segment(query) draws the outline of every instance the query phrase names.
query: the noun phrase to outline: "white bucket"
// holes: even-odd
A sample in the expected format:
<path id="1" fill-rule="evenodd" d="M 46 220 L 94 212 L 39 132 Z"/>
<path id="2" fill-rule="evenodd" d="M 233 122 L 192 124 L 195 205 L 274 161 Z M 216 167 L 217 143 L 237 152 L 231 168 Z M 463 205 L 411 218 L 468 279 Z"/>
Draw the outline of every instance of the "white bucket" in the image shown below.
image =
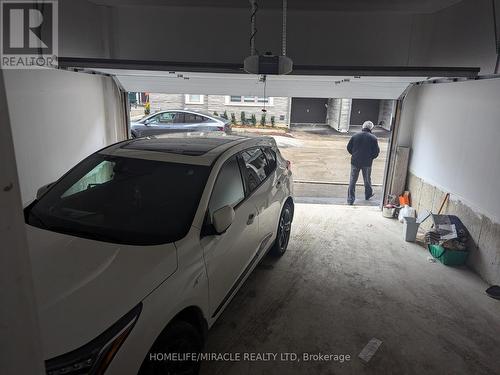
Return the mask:
<path id="1" fill-rule="evenodd" d="M 393 218 L 394 216 L 395 208 L 393 207 L 383 207 L 383 216 L 387 218 Z"/>

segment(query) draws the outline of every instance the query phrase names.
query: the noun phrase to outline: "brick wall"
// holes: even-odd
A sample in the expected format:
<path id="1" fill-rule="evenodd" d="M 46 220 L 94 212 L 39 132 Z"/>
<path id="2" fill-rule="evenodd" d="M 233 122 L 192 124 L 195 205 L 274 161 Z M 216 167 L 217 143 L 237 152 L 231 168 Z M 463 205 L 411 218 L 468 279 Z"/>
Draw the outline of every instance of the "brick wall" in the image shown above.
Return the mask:
<path id="1" fill-rule="evenodd" d="M 157 112 L 161 110 L 180 109 L 184 108 L 184 94 L 162 94 L 150 93 L 149 97 L 151 108 L 151 113 Z"/>

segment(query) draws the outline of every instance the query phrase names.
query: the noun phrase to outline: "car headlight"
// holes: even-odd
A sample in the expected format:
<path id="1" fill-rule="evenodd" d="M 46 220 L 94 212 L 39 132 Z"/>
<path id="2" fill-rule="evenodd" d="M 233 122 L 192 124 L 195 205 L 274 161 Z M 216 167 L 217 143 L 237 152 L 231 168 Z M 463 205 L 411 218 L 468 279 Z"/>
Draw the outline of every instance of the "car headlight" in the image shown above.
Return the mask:
<path id="1" fill-rule="evenodd" d="M 70 352 L 45 361 L 46 373 L 49 375 L 61 375 L 65 374 L 74 375 L 87 374 L 92 375 L 103 374 L 104 372 L 132 329 L 136 322 L 142 309 L 142 303 L 140 303 L 103 333 L 85 345 Z"/>

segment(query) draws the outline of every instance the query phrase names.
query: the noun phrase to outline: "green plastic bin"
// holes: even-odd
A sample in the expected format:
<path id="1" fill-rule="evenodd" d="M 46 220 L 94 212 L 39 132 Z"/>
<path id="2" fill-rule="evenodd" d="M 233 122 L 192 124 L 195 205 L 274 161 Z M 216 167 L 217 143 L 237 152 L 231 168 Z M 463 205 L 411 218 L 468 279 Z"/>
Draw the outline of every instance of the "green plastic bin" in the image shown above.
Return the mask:
<path id="1" fill-rule="evenodd" d="M 437 259 L 443 264 L 449 266 L 460 266 L 465 264 L 468 255 L 468 251 L 454 250 L 448 250 L 443 247 L 439 245 L 435 245 L 429 244 L 428 248 L 433 257 Z"/>

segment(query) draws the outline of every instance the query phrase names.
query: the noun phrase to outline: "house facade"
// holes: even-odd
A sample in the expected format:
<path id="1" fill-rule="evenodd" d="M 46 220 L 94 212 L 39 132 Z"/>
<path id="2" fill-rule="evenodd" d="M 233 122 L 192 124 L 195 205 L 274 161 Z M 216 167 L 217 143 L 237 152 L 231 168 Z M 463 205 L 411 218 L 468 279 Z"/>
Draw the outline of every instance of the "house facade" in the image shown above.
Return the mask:
<path id="1" fill-rule="evenodd" d="M 149 93 L 149 99 L 152 113 L 163 110 L 178 109 L 188 109 L 222 115 L 225 111 L 229 119 L 234 112 L 237 123 L 241 123 L 241 116 L 243 111 L 248 121 L 254 113 L 258 125 L 265 108 L 267 126 L 271 124 L 271 117 L 274 116 L 276 125 L 290 127 L 290 124 L 325 124 L 340 132 L 347 132 L 352 124 L 357 126 L 368 120 L 375 124 L 390 130 L 396 103 L 392 100 L 359 99 L 266 97 L 229 95 L 167 94 Z"/>
<path id="2" fill-rule="evenodd" d="M 152 113 L 162 110 L 179 109 L 184 109 L 207 112 L 211 114 L 216 113 L 221 116 L 225 111 L 230 119 L 233 112 L 237 122 L 241 123 L 241 115 L 243 111 L 246 119 L 250 119 L 253 113 L 256 117 L 257 123 L 259 123 L 265 107 L 266 113 L 266 121 L 269 126 L 271 122 L 271 116 L 274 116 L 276 125 L 281 126 L 290 126 L 290 121 L 291 99 L 287 97 L 268 97 L 244 96 L 230 95 L 232 96 L 220 95 L 169 94 L 150 93 L 149 98 Z"/>

